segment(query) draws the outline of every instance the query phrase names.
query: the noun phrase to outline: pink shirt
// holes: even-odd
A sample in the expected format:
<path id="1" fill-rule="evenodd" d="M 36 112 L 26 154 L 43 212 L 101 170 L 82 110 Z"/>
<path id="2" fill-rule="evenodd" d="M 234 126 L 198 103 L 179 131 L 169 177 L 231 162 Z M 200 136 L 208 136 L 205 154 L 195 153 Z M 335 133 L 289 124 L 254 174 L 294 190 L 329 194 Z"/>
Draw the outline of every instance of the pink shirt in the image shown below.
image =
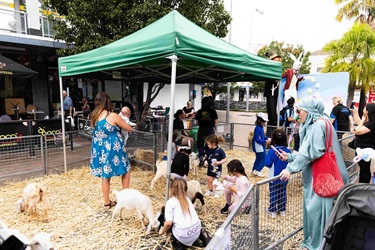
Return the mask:
<path id="1" fill-rule="evenodd" d="M 243 175 L 239 177 L 233 176 L 227 176 L 226 175 L 225 180 L 235 183 L 234 182 L 236 183 L 236 187 L 237 193 L 232 195 L 234 195 L 234 203 L 235 203 L 239 202 L 243 195 L 245 195 L 247 191 L 251 184 L 249 180 L 246 176 Z"/>

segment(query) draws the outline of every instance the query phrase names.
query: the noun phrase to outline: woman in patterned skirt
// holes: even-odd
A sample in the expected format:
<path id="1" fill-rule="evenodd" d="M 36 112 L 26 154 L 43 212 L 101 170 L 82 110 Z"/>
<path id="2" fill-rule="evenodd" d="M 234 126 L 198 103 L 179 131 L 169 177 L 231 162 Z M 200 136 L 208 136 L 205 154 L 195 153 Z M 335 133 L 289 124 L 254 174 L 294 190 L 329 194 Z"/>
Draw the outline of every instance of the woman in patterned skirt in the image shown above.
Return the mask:
<path id="1" fill-rule="evenodd" d="M 124 143 L 123 137 L 121 133 L 121 128 L 122 128 L 130 132 L 134 129 L 129 125 L 116 113 L 112 112 L 113 106 L 109 97 L 105 92 L 97 93 L 94 103 L 95 103 L 95 108 L 90 117 L 91 119 L 91 126 L 94 128 L 93 133 L 90 166 L 90 173 L 94 176 L 101 178 L 101 184 L 104 201 L 104 209 L 108 210 L 116 204 L 109 199 L 110 185 L 111 176 L 122 176 L 122 186 L 124 189 L 129 187 L 130 179 L 130 165 Z"/>

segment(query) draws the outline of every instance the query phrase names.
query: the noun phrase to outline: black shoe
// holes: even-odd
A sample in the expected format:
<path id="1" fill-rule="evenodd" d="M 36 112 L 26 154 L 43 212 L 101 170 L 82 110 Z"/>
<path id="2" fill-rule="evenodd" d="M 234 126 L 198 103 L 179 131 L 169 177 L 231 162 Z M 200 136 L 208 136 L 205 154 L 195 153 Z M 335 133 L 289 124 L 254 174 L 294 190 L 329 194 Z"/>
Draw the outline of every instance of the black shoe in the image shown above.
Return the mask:
<path id="1" fill-rule="evenodd" d="M 228 210 L 230 206 L 231 205 L 227 204 L 219 211 L 223 214 L 227 214 L 228 212 Z"/>

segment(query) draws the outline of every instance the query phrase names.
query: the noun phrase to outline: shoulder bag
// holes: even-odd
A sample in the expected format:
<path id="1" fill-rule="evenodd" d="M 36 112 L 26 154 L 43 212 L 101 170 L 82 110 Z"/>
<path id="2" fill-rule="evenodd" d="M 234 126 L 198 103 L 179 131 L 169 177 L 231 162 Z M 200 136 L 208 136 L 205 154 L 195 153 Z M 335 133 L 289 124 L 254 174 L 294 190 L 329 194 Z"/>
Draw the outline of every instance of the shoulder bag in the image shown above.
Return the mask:
<path id="1" fill-rule="evenodd" d="M 313 189 L 315 193 L 322 197 L 333 197 L 337 195 L 339 191 L 344 185 L 343 179 L 342 178 L 336 161 L 336 157 L 332 147 L 332 125 L 325 119 L 321 119 L 325 121 L 326 133 L 326 148 L 325 152 L 322 157 L 313 161 L 312 166 L 313 185 Z"/>

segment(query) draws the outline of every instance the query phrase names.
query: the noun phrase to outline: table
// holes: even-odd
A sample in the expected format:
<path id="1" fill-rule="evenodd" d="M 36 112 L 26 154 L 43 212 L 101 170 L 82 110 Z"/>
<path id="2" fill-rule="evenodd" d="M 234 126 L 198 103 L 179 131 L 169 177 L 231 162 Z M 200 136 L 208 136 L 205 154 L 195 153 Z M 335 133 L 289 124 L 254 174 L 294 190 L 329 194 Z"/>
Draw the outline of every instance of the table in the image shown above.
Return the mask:
<path id="1" fill-rule="evenodd" d="M 36 120 L 36 114 L 44 114 L 45 112 L 41 110 L 33 110 L 31 111 L 27 111 L 27 114 L 33 114 L 34 116 L 34 120 Z"/>
<path id="2" fill-rule="evenodd" d="M 20 119 L 19 118 L 19 115 L 20 107 L 16 107 L 18 108 L 11 108 L 11 110 L 13 110 L 15 114 L 16 120 Z"/>

